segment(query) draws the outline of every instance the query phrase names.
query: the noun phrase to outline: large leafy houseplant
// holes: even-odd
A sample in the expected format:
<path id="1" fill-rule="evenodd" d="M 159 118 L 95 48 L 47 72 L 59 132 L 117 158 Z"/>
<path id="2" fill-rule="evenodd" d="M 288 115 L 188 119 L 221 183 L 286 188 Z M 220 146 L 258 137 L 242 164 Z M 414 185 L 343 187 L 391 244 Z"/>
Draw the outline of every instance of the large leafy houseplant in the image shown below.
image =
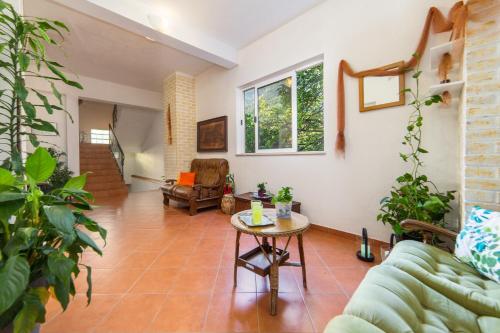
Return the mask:
<path id="1" fill-rule="evenodd" d="M 416 219 L 440 226 L 444 226 L 445 222 L 444 217 L 451 210 L 450 203 L 454 198 L 453 191 L 440 192 L 434 183 L 425 175 L 420 172 L 423 165 L 422 157 L 429 152 L 422 145 L 423 108 L 441 102 L 441 97 L 437 95 L 420 97 L 419 78 L 422 73 L 417 66 L 412 75 L 416 83 L 415 90 L 409 89 L 403 90 L 411 95 L 413 99 L 410 103 L 413 109 L 410 115 L 402 143 L 408 150 L 400 154 L 401 159 L 409 165 L 409 171 L 398 177 L 389 195 L 381 200 L 381 212 L 377 215 L 377 220 L 391 225 L 395 234 L 400 237 L 405 233 L 399 222 L 407 219 Z"/>
<path id="2" fill-rule="evenodd" d="M 88 201 L 93 199 L 92 195 L 84 190 L 86 175 L 71 178 L 61 187 L 55 187 L 47 193 L 42 192 L 39 185 L 44 183 L 53 175 L 57 162 L 46 149 L 39 147 L 40 141 L 36 133 L 58 133 L 53 124 L 36 116 L 41 111 L 51 114 L 56 110 L 63 110 L 60 94 L 55 85 L 55 81 L 81 89 L 78 83 L 67 79 L 62 72 L 62 66 L 47 59 L 45 49 L 47 44 L 59 45 L 52 36 L 62 36 L 62 31 L 67 29 L 63 23 L 39 18 L 28 18 L 18 15 L 10 4 L 0 0 L 0 128 L 0 151 L 3 162 L 0 171 L 0 330 L 18 333 L 30 333 L 37 324 L 45 321 L 45 306 L 49 298 L 54 296 L 65 310 L 71 297 L 76 293 L 74 280 L 84 268 L 87 272 L 87 295 L 89 303 L 91 298 L 91 268 L 81 264 L 82 253 L 88 248 L 100 254 L 101 250 L 93 238 L 84 231 L 96 232 L 104 240 L 107 232 L 94 221 L 84 215 L 84 211 L 92 209 Z M 52 88 L 52 93 L 59 101 L 58 105 L 50 104 L 47 96 L 26 84 L 25 77 L 47 80 Z M 23 147 L 30 144 L 37 149 L 24 160 Z M 43 67 L 53 74 L 40 74 Z"/>

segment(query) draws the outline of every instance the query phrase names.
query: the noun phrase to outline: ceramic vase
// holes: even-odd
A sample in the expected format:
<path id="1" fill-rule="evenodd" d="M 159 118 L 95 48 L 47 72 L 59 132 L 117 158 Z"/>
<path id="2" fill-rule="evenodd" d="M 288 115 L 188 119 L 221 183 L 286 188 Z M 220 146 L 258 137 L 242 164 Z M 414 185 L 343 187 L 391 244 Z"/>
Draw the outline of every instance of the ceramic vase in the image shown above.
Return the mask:
<path id="1" fill-rule="evenodd" d="M 281 202 L 277 202 L 275 205 L 276 212 L 276 216 L 279 218 L 287 219 L 291 218 L 291 212 L 292 204 L 291 202 L 285 203 Z"/>

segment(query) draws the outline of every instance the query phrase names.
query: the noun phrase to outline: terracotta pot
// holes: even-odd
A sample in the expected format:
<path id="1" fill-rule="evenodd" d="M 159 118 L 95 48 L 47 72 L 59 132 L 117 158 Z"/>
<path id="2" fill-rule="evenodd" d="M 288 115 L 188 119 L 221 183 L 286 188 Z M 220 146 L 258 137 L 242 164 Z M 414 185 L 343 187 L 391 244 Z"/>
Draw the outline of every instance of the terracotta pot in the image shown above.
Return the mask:
<path id="1" fill-rule="evenodd" d="M 225 194 L 222 199 L 221 204 L 221 209 L 224 214 L 231 215 L 234 213 L 235 207 L 235 202 L 234 195 L 232 194 Z"/>

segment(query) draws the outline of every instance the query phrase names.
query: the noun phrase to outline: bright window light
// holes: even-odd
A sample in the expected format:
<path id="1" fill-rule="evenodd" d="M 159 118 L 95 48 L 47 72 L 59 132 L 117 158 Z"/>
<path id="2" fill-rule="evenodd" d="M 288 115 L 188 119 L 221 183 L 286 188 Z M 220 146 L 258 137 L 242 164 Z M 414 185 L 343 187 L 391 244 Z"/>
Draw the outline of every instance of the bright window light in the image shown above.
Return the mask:
<path id="1" fill-rule="evenodd" d="M 110 135 L 109 130 L 91 129 L 91 143 L 94 144 L 110 144 Z"/>

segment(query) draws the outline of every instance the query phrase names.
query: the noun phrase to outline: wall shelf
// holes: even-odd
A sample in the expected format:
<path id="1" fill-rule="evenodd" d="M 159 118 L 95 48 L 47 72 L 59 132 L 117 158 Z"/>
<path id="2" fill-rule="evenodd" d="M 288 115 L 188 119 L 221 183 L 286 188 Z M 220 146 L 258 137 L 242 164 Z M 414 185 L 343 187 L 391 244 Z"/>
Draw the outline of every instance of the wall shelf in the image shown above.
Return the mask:
<path id="1" fill-rule="evenodd" d="M 457 92 L 460 93 L 463 87 L 464 83 L 464 81 L 460 80 L 462 81 L 455 81 L 447 83 L 439 84 L 434 85 L 429 88 L 429 93 L 432 95 L 439 95 L 443 93 L 444 91 L 448 91 L 453 95 L 457 93 Z"/>
<path id="2" fill-rule="evenodd" d="M 459 63 L 461 57 L 454 56 L 453 53 L 456 50 L 461 50 L 463 46 L 464 39 L 458 39 L 435 46 L 430 48 L 430 58 L 431 70 L 434 71 L 438 69 L 441 59 L 444 54 L 448 52 L 452 55 L 453 64 Z"/>

